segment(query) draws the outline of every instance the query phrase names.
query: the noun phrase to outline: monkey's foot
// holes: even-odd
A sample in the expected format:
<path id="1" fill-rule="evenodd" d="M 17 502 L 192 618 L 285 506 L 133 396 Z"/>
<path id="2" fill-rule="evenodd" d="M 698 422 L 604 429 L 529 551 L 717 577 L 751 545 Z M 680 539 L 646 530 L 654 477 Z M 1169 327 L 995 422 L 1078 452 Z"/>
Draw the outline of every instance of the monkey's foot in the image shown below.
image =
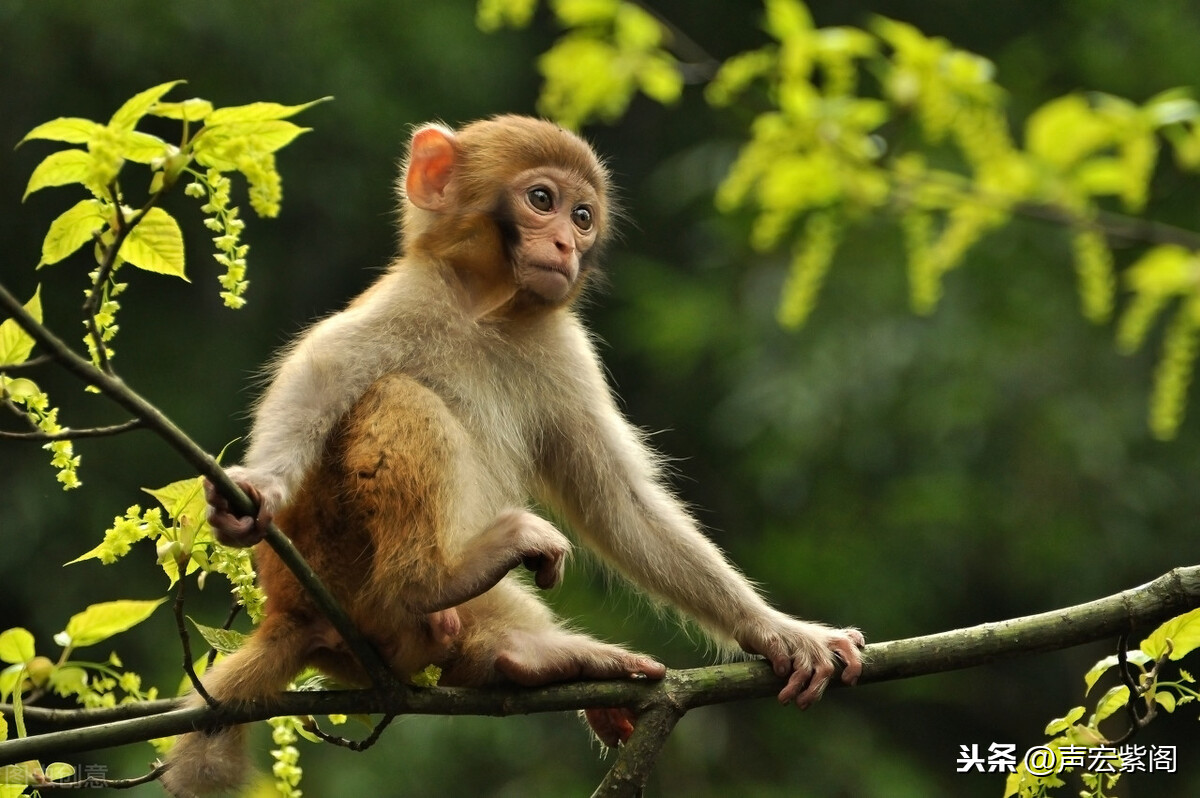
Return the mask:
<path id="1" fill-rule="evenodd" d="M 225 545 L 242 548 L 252 546 L 262 540 L 272 520 L 272 515 L 266 507 L 260 491 L 249 483 L 235 479 L 236 484 L 245 492 L 257 508 L 255 516 L 236 516 L 229 502 L 208 479 L 204 479 L 204 489 L 208 508 L 206 517 L 218 541 Z"/>

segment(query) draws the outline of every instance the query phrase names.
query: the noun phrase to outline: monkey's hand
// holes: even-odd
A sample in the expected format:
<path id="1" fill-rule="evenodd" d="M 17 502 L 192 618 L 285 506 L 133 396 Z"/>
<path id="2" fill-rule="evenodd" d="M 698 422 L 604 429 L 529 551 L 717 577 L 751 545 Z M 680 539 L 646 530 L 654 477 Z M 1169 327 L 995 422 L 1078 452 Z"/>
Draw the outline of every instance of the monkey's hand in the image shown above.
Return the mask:
<path id="1" fill-rule="evenodd" d="M 492 525 L 507 541 L 513 556 L 509 570 L 521 565 L 535 574 L 535 582 L 539 588 L 546 590 L 557 586 L 562 580 L 566 560 L 571 548 L 570 541 L 548 521 L 528 511 L 515 509 L 503 512 Z"/>
<path id="2" fill-rule="evenodd" d="M 255 516 L 236 516 L 229 502 L 208 479 L 204 480 L 205 497 L 208 505 L 207 520 L 212 527 L 216 538 L 221 544 L 237 547 L 249 547 L 262 540 L 273 517 L 272 509 L 258 488 L 244 478 L 240 468 L 231 468 L 226 471 L 231 478 L 247 495 L 257 508 Z"/>
<path id="3" fill-rule="evenodd" d="M 862 671 L 861 649 L 866 645 L 862 633 L 856 629 L 834 629 L 820 624 L 801 621 L 773 611 L 771 616 L 753 621 L 742 628 L 737 635 L 738 644 L 749 653 L 761 655 L 769 661 L 777 675 L 788 680 L 777 699 L 783 704 L 794 703 L 801 709 L 806 709 L 820 699 L 830 680 L 841 667 L 841 681 L 851 686 L 856 683 Z"/>

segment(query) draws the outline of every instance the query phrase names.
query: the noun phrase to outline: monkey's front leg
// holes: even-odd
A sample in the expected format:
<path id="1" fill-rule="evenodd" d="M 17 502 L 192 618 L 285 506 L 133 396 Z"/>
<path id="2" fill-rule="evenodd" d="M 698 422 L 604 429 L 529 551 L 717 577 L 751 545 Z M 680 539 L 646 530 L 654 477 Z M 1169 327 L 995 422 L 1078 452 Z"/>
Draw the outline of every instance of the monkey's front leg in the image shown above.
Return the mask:
<path id="1" fill-rule="evenodd" d="M 802 621 L 770 609 L 764 616 L 748 620 L 741 625 L 736 634 L 737 643 L 749 653 L 761 655 L 769 661 L 777 675 L 788 680 L 778 695 L 781 704 L 795 703 L 800 709 L 806 709 L 820 699 L 840 664 L 842 682 L 854 685 L 861 674 L 862 660 L 860 650 L 866 645 L 862 633 L 856 629 L 834 629 L 821 624 Z"/>

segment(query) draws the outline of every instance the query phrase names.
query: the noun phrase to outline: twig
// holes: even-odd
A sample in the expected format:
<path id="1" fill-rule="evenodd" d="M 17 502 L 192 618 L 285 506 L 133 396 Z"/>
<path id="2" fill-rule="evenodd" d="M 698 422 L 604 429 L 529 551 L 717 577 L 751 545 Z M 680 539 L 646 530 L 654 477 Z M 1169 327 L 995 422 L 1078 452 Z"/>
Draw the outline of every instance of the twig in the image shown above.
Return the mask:
<path id="1" fill-rule="evenodd" d="M 33 368 L 52 361 L 49 357 L 44 355 L 40 355 L 29 359 L 20 363 L 4 365 L 3 370 L 6 372 L 10 372 Z"/>
<path id="2" fill-rule="evenodd" d="M 217 462 L 193 441 L 156 407 L 118 378 L 104 372 L 73 351 L 57 336 L 31 316 L 4 285 L 0 283 L 0 304 L 35 341 L 66 370 L 99 390 L 144 423 L 202 475 L 208 478 L 231 503 L 233 509 L 241 515 L 254 515 L 256 510 L 249 498 L 231 481 Z M 329 620 L 362 665 L 374 684 L 400 691 L 407 689 L 398 682 L 375 650 L 351 622 L 345 612 L 290 541 L 274 524 L 269 524 L 264 538 L 313 598 L 317 606 Z"/>
<path id="3" fill-rule="evenodd" d="M 201 696 L 207 705 L 215 710 L 220 705 L 208 692 L 197 675 L 192 663 L 192 653 L 190 643 L 190 636 L 187 630 L 183 610 L 186 579 L 180 578 L 173 606 L 173 612 L 176 622 L 177 630 L 181 643 L 183 668 L 197 694 Z M 179 569 L 182 576 L 186 569 L 181 565 Z"/>
<path id="4" fill-rule="evenodd" d="M 656 706 L 639 715 L 636 727 L 629 741 L 619 749 L 617 760 L 594 792 L 591 798 L 636 798 L 641 795 L 666 740 L 686 711 L 683 707 L 663 704 Z"/>
<path id="5" fill-rule="evenodd" d="M 27 432 L 0 431 L 0 439 L 39 441 L 50 441 L 73 440 L 98 437 L 113 436 L 143 427 L 145 423 L 140 419 L 133 419 L 119 424 L 102 427 L 74 429 L 67 428 L 57 433 L 47 433 L 39 431 Z"/>
<path id="6" fill-rule="evenodd" d="M 386 714 L 375 726 L 370 734 L 362 740 L 356 741 L 324 732 L 313 717 L 309 716 L 308 721 L 305 725 L 305 730 L 327 743 L 358 752 L 364 751 L 372 747 L 395 718 L 396 714 Z"/>
<path id="7" fill-rule="evenodd" d="M 127 789 L 145 784 L 158 779 L 166 769 L 166 765 L 157 765 L 152 770 L 140 777 L 125 779 L 110 779 L 92 776 L 80 780 L 45 782 L 37 785 L 36 789 L 40 791 L 75 789 L 103 788 L 120 790 Z"/>

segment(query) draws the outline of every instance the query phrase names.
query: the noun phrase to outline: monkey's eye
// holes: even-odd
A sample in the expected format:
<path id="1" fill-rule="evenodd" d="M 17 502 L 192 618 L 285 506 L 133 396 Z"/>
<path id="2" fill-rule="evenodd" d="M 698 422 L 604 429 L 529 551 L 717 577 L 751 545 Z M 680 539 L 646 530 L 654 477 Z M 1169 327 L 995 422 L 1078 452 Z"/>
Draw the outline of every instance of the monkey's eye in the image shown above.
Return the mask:
<path id="1" fill-rule="evenodd" d="M 543 212 L 550 212 L 553 208 L 553 199 L 549 191 L 545 188 L 540 186 L 530 189 L 526 195 L 531 205 L 537 210 Z"/>
<path id="2" fill-rule="evenodd" d="M 574 208 L 571 215 L 574 223 L 581 231 L 587 231 L 591 229 L 593 225 L 593 216 L 591 208 L 585 205 L 581 205 Z"/>

